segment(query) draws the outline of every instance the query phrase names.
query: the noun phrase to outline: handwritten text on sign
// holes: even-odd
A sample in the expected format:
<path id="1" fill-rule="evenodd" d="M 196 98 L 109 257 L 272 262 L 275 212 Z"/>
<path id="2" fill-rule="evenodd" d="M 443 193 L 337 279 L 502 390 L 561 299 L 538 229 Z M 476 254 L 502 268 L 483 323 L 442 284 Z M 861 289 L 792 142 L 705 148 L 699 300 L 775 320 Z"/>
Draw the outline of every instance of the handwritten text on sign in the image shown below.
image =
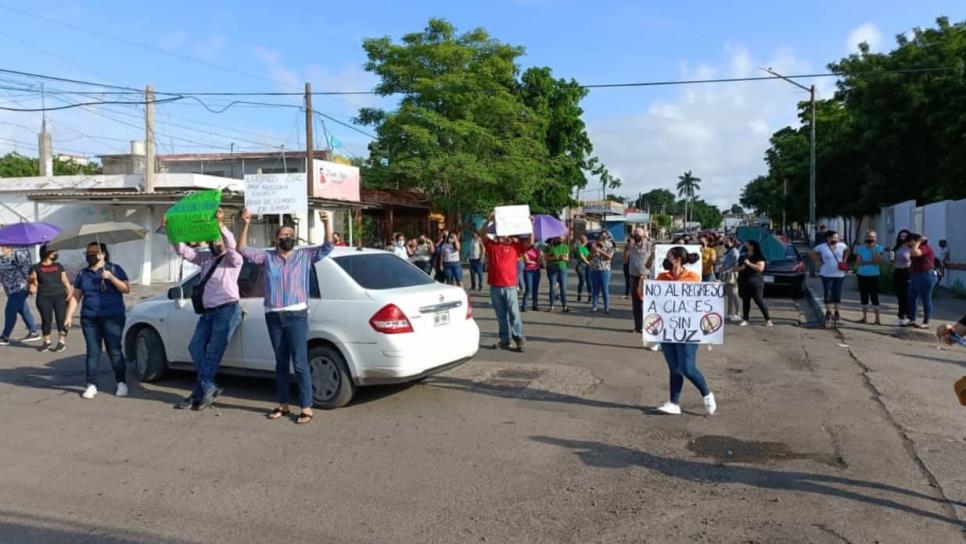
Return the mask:
<path id="1" fill-rule="evenodd" d="M 215 215 L 221 201 L 221 190 L 205 190 L 191 193 L 180 200 L 168 210 L 165 216 L 167 234 L 171 242 L 198 242 L 216 240 L 221 236 L 219 225 Z"/>
<path id="2" fill-rule="evenodd" d="M 494 208 L 494 213 L 495 227 L 497 236 L 504 236 L 527 235 L 532 233 L 533 226 L 530 217 L 530 210 L 529 205 L 512 205 L 510 206 L 502 206 Z"/>
<path id="3" fill-rule="evenodd" d="M 644 301 L 643 305 L 645 342 L 723 344 L 724 312 L 724 285 L 717 282 L 697 283 L 693 282 L 647 281 L 644 285 Z"/>
<path id="4" fill-rule="evenodd" d="M 304 214 L 307 207 L 306 176 L 303 172 L 294 174 L 271 174 L 249 175 L 245 176 L 245 206 L 252 213 L 257 215 L 272 214 Z"/>

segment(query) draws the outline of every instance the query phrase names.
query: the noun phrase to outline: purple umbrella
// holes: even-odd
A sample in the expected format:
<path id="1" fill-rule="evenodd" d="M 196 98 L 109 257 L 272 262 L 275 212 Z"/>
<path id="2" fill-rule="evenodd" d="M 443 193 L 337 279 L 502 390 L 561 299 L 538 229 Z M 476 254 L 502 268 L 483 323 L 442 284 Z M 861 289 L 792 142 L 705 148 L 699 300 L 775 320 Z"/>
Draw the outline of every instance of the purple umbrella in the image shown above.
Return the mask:
<path id="1" fill-rule="evenodd" d="M 0 246 L 27 246 L 47 243 L 52 240 L 60 233 L 61 229 L 57 226 L 41 222 L 19 222 L 21 223 L 12 224 L 0 229 Z"/>
<path id="2" fill-rule="evenodd" d="M 536 240 L 545 240 L 558 237 L 563 237 L 567 235 L 568 229 L 564 223 L 554 217 L 547 215 L 534 215 L 534 236 Z"/>

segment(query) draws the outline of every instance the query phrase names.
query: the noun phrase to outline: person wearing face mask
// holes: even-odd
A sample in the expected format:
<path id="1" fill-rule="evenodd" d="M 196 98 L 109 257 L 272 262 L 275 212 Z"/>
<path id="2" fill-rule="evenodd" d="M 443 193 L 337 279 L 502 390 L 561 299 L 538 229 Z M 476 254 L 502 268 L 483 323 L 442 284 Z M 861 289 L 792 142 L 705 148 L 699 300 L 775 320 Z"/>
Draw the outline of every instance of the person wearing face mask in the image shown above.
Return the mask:
<path id="1" fill-rule="evenodd" d="M 81 304 L 81 326 L 86 346 L 86 374 L 87 386 L 81 397 L 92 400 L 97 394 L 97 371 L 103 346 L 111 362 L 116 383 L 116 397 L 126 397 L 129 391 L 126 382 L 126 365 L 121 348 L 121 337 L 125 322 L 125 307 L 123 295 L 130 293 L 129 279 L 124 269 L 110 261 L 110 256 L 105 245 L 94 242 L 86 246 L 85 257 L 88 267 L 81 270 L 74 281 L 73 297 L 68 307 L 66 328 L 70 328 L 70 322 L 77 305 Z"/>
<path id="2" fill-rule="evenodd" d="M 578 242 L 574 248 L 574 254 L 576 258 L 576 265 L 575 269 L 578 278 L 577 293 L 577 301 L 580 302 L 585 288 L 588 300 L 591 296 L 592 286 L 590 275 L 590 250 L 588 246 L 588 239 L 586 235 L 581 235 Z"/>
<path id="3" fill-rule="evenodd" d="M 867 323 L 870 301 L 875 317 L 874 325 L 881 325 L 879 306 L 879 286 L 880 262 L 884 248 L 877 243 L 877 233 L 870 229 L 866 234 L 864 243 L 855 248 L 857 272 L 857 279 L 862 309 L 862 317 L 858 323 Z"/>
<path id="4" fill-rule="evenodd" d="M 394 243 L 391 249 L 396 256 L 404 260 L 409 260 L 411 256 L 406 244 L 405 234 L 397 233 L 394 238 Z"/>
<path id="5" fill-rule="evenodd" d="M 517 295 L 518 281 L 516 267 L 521 256 L 533 244 L 534 238 L 532 233 L 527 241 L 501 235 L 492 240 L 487 236 L 487 229 L 494 223 L 495 215 L 491 213 L 487 222 L 479 232 L 484 244 L 488 266 L 487 282 L 490 288 L 490 299 L 497 320 L 499 340 L 494 349 L 509 350 L 511 337 L 516 344 L 517 352 L 524 352 L 525 340 L 522 319 Z"/>
<path id="6" fill-rule="evenodd" d="M 598 300 L 602 300 L 605 314 L 609 314 L 611 266 L 613 256 L 615 252 L 615 246 L 611 241 L 608 233 L 604 232 L 591 248 L 591 272 L 593 292 L 591 302 L 591 312 L 597 313 L 598 309 Z"/>
<path id="7" fill-rule="evenodd" d="M 740 296 L 742 300 L 742 313 L 740 326 L 745 327 L 749 324 L 751 301 L 753 299 L 764 317 L 766 326 L 772 327 L 773 323 L 770 319 L 769 310 L 764 300 L 764 279 L 762 274 L 766 266 L 766 262 L 760 244 L 754 240 L 749 240 L 745 243 L 746 255 L 739 260 L 738 271 L 738 287 Z"/>
<path id="8" fill-rule="evenodd" d="M 319 216 L 324 225 L 326 240 L 323 245 L 297 248 L 294 228 L 282 225 L 275 233 L 275 250 L 265 250 L 247 247 L 248 233 L 251 221 L 251 214 L 246 208 L 241 214 L 243 225 L 238 245 L 240 254 L 254 263 L 263 266 L 265 294 L 264 300 L 266 324 L 274 351 L 276 363 L 276 394 L 277 406 L 266 415 L 270 420 L 278 419 L 289 414 L 290 363 L 295 370 L 299 400 L 301 411 L 295 423 L 308 424 L 314 418 L 312 380 L 307 351 L 308 321 L 308 303 L 311 267 L 330 253 L 334 247 L 332 241 L 332 220 L 327 212 L 320 212 Z"/>
<path id="9" fill-rule="evenodd" d="M 646 279 L 648 272 L 653 263 L 653 247 L 647 238 L 645 230 L 638 226 L 633 232 L 631 240 L 626 244 L 625 259 L 628 263 L 628 269 L 631 281 L 632 310 L 634 327 L 633 332 L 639 334 L 643 333 L 643 299 L 640 295 L 642 282 Z"/>
<path id="10" fill-rule="evenodd" d="M 29 292 L 35 296 L 35 301 L 41 320 L 41 331 L 43 335 L 43 342 L 38 351 L 63 352 L 66 348 L 66 341 L 68 333 L 66 322 L 68 302 L 72 293 L 72 287 L 64 267 L 56 262 L 58 258 L 57 252 L 49 250 L 47 245 L 40 247 L 40 262 L 32 268 L 29 278 Z M 56 320 L 59 335 L 57 344 L 53 345 L 51 341 L 52 326 Z"/>
<path id="11" fill-rule="evenodd" d="M 432 262 L 435 251 L 435 245 L 425 234 L 421 234 L 418 238 L 413 249 L 412 261 L 415 265 L 429 275 L 432 268 Z"/>
<path id="12" fill-rule="evenodd" d="M 448 233 L 441 248 L 441 260 L 444 268 L 445 282 L 451 285 L 456 285 L 462 287 L 462 278 L 461 247 L 457 233 Z"/>
<path id="13" fill-rule="evenodd" d="M 702 281 L 707 282 L 715 281 L 714 268 L 718 258 L 717 252 L 714 248 L 708 235 L 702 235 L 698 237 L 701 248 L 702 266 Z"/>
<path id="14" fill-rule="evenodd" d="M 0 250 L 0 277 L 6 297 L 5 315 L 3 331 L 0 335 L 0 346 L 6 346 L 10 344 L 10 336 L 16 324 L 18 315 L 22 318 L 28 330 L 28 335 L 23 338 L 22 342 L 35 342 L 41 340 L 41 336 L 38 332 L 27 302 L 28 294 L 28 279 L 31 268 L 31 259 L 27 250 L 22 248 L 15 248 L 3 246 Z"/>
<path id="15" fill-rule="evenodd" d="M 550 305 L 548 311 L 553 312 L 555 308 L 555 300 L 559 299 L 564 313 L 570 313 L 567 301 L 568 270 L 570 255 L 570 245 L 567 240 L 558 237 L 551 240 L 546 251 L 546 264 L 549 283 L 549 297 Z"/>
<path id="16" fill-rule="evenodd" d="M 910 267 L 909 302 L 909 325 L 923 329 L 928 328 L 932 310 L 932 293 L 937 282 L 937 278 L 934 270 L 935 256 L 934 251 L 923 236 L 914 233 L 909 235 L 907 243 L 910 248 L 911 262 Z M 923 307 L 923 320 L 921 324 L 916 324 L 917 310 L 917 303 L 921 299 Z"/>
<path id="17" fill-rule="evenodd" d="M 197 372 L 196 383 L 191 394 L 176 405 L 178 409 L 202 410 L 211 406 L 221 390 L 215 385 L 215 378 L 228 345 L 241 320 L 239 301 L 238 279 L 244 259 L 237 251 L 234 236 L 224 223 L 224 211 L 220 209 L 216 212 L 222 239 L 208 242 L 209 252 L 198 251 L 182 243 L 174 244 L 175 252 L 184 259 L 200 267 L 198 275 L 202 280 L 194 286 L 193 290 L 200 290 L 202 305 L 194 333 L 189 343 L 189 350 Z"/>
<path id="18" fill-rule="evenodd" d="M 840 321 L 839 305 L 841 301 L 842 287 L 847 268 L 847 262 L 849 251 L 848 245 L 840 242 L 838 232 L 829 229 L 825 233 L 825 242 L 817 246 L 813 255 L 820 267 L 819 273 L 823 287 L 826 310 L 825 318 L 827 323 L 836 324 Z"/>
<path id="19" fill-rule="evenodd" d="M 738 248 L 738 242 L 734 239 L 725 240 L 724 251 L 721 259 L 720 278 L 725 285 L 726 313 L 731 321 L 740 323 L 741 319 L 739 313 L 738 271 L 740 252 Z"/>
<path id="20" fill-rule="evenodd" d="M 698 368 L 696 360 L 699 344 L 695 343 L 661 343 L 661 349 L 669 370 L 669 400 L 657 409 L 661 412 L 670 415 L 681 415 L 680 399 L 685 378 L 689 380 L 699 391 L 702 396 L 704 406 L 708 415 L 714 415 L 716 411 L 716 404 L 714 396 L 708 386 L 704 376 Z M 669 250 L 662 264 L 664 271 L 657 275 L 657 281 L 700 282 L 701 278 L 697 273 L 685 269 L 686 265 L 698 262 L 701 257 L 697 254 L 689 254 L 683 246 L 676 246 Z M 643 282 L 639 288 L 639 294 L 643 299 Z"/>
<path id="21" fill-rule="evenodd" d="M 901 229 L 897 235 L 895 244 L 893 248 L 893 287 L 897 299 L 899 326 L 905 326 L 909 324 L 908 316 L 909 312 L 909 299 L 908 294 L 910 274 L 909 270 L 911 265 L 911 249 L 907 243 L 910 232 L 905 229 Z"/>

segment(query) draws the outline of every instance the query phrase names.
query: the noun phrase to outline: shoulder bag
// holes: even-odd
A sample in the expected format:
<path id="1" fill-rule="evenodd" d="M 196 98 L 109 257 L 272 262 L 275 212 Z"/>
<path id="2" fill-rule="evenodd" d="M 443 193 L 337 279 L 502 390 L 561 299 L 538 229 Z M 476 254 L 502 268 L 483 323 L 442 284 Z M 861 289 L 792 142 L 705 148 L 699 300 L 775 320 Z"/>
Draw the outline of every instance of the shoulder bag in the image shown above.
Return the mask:
<path id="1" fill-rule="evenodd" d="M 205 310 L 203 303 L 203 298 L 205 286 L 224 257 L 224 254 L 214 259 L 211 267 L 200 282 L 192 290 L 191 299 L 193 308 L 196 314 L 202 315 Z"/>

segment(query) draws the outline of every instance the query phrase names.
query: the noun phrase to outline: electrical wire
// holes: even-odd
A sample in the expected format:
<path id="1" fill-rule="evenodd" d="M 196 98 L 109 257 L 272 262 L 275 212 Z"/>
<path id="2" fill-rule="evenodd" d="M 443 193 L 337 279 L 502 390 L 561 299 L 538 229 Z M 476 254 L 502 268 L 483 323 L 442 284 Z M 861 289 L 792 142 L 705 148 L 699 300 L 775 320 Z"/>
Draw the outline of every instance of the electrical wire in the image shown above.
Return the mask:
<path id="1" fill-rule="evenodd" d="M 34 108 L 13 108 L 4 106 L 0 106 L 0 110 L 18 112 L 35 112 L 56 111 L 96 105 L 144 105 L 148 103 L 144 101 L 93 101 L 91 102 L 71 103 L 61 106 Z M 181 100 L 186 97 L 174 97 L 170 98 L 151 101 L 156 104 L 161 104 Z"/>

